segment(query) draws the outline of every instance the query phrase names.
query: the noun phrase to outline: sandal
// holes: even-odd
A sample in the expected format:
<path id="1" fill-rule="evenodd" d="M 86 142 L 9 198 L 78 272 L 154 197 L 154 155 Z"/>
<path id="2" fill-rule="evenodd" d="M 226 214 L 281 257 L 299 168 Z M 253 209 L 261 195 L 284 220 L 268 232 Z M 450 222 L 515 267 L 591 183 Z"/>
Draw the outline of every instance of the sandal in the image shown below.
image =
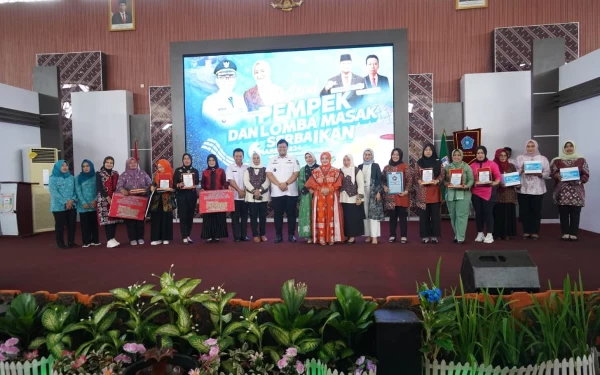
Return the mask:
<path id="1" fill-rule="evenodd" d="M 365 241 L 366 243 L 370 243 L 372 240 L 372 238 L 371 237 L 367 237 Z"/>
<path id="2" fill-rule="evenodd" d="M 261 238 L 260 238 L 262 242 L 267 242 L 268 240 L 266 236 L 261 236 Z"/>
<path id="3" fill-rule="evenodd" d="M 525 239 L 526 240 L 531 238 L 531 235 L 527 233 L 525 233 L 524 235 L 523 233 L 522 239 Z"/>
<path id="4" fill-rule="evenodd" d="M 254 237 L 253 240 L 255 243 L 259 243 L 261 241 L 259 237 Z"/>
<path id="5" fill-rule="evenodd" d="M 334 242 L 329 242 L 328 244 L 329 246 L 333 246 L 334 244 Z"/>
<path id="6" fill-rule="evenodd" d="M 370 242 L 375 245 L 379 243 L 378 242 L 376 238 L 372 238 L 374 239 Z"/>

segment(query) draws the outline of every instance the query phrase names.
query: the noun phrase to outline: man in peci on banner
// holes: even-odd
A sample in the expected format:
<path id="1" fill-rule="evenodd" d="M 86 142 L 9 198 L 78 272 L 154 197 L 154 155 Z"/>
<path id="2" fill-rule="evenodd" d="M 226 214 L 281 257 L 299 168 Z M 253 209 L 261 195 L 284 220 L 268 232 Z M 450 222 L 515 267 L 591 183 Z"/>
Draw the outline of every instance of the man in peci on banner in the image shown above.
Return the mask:
<path id="1" fill-rule="evenodd" d="M 361 97 L 356 94 L 356 90 L 360 90 L 366 88 L 365 78 L 352 73 L 352 59 L 350 54 L 342 54 L 340 58 L 340 67 L 341 73 L 329 79 L 325 86 L 321 91 L 320 96 L 328 95 L 337 93 L 344 92 L 347 100 L 353 107 L 359 104 Z"/>
<path id="2" fill-rule="evenodd" d="M 112 17 L 112 23 L 113 25 L 124 24 L 132 24 L 133 22 L 132 14 L 131 13 L 127 11 L 127 4 L 126 0 L 119 0 L 119 12 L 113 14 Z"/>
<path id="3" fill-rule="evenodd" d="M 202 115 L 205 121 L 209 122 L 213 122 L 223 126 L 230 127 L 237 125 L 243 119 L 243 115 L 248 112 L 247 106 L 242 96 L 233 92 L 236 85 L 237 71 L 237 66 L 232 60 L 225 59 L 216 66 L 214 72 L 218 88 L 217 92 L 208 96 L 204 101 L 202 107 Z"/>

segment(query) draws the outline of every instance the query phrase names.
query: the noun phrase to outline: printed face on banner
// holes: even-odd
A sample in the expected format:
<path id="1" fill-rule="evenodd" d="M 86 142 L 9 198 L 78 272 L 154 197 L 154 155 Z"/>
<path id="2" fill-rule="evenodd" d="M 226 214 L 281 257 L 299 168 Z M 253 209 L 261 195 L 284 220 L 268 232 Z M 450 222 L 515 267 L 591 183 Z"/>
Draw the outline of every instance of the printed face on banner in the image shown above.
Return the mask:
<path id="1" fill-rule="evenodd" d="M 186 134 L 186 149 L 199 164 L 200 169 L 205 168 L 206 157 L 211 153 L 217 156 L 221 165 L 234 163 L 232 155 L 234 149 L 239 147 L 246 151 L 244 161 L 248 163 L 253 152 L 259 153 L 265 165 L 269 158 L 280 154 L 276 143 L 282 138 L 289 142 L 287 153 L 302 161 L 307 151 L 313 152 L 318 161 L 322 152 L 331 152 L 333 165 L 341 167 L 344 154 L 352 154 L 356 160 L 362 160 L 364 148 L 387 150 L 393 148 L 393 78 L 393 46 L 372 46 L 366 47 L 232 54 L 217 56 L 184 56 L 184 87 Z"/>

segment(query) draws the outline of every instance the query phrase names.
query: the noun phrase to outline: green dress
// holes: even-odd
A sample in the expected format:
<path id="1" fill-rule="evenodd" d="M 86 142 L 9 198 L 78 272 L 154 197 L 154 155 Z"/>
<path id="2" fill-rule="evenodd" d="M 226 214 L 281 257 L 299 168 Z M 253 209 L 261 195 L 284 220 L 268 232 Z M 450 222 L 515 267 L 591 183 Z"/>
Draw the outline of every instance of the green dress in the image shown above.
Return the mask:
<path id="1" fill-rule="evenodd" d="M 470 189 L 474 183 L 474 178 L 472 170 L 469 165 L 461 161 L 458 163 L 452 163 L 445 167 L 446 177 L 446 182 L 450 182 L 451 178 L 450 173 L 450 169 L 462 169 L 463 173 L 462 180 L 467 189 L 446 189 L 446 201 L 450 217 L 453 230 L 457 241 L 463 242 L 465 238 L 470 210 L 471 200 L 471 193 Z"/>
<path id="2" fill-rule="evenodd" d="M 303 238 L 312 239 L 311 227 L 311 223 L 312 201 L 313 195 L 308 190 L 304 188 L 306 181 L 306 165 L 300 169 L 298 180 L 298 186 L 300 197 L 299 209 L 298 218 L 298 229 L 299 237 Z"/>

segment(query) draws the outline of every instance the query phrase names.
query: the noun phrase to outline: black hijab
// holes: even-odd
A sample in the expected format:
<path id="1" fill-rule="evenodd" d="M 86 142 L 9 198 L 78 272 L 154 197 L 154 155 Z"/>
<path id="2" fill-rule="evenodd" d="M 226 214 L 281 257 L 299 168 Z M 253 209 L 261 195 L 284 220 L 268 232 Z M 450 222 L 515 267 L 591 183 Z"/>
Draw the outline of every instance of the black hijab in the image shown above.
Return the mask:
<path id="1" fill-rule="evenodd" d="M 484 146 L 478 146 L 476 149 L 475 153 L 477 156 L 477 152 L 480 150 L 482 150 L 483 151 L 485 156 L 484 160 L 480 161 L 476 157 L 475 162 L 479 163 L 479 167 L 481 168 L 483 167 L 482 164 L 488 161 L 487 154 L 487 148 Z"/>
<path id="2" fill-rule="evenodd" d="M 397 166 L 403 163 L 403 151 L 399 148 L 394 148 L 391 153 L 391 156 L 393 155 L 394 151 L 397 151 L 399 154 L 399 158 L 398 162 L 394 162 L 392 158 L 392 157 L 390 157 L 389 164 L 391 166 Z"/>
<path id="3" fill-rule="evenodd" d="M 112 169 L 109 169 L 105 168 L 106 161 L 109 160 L 113 160 L 113 169 L 114 167 L 114 158 L 112 156 L 108 156 L 104 158 L 102 165 L 101 170 L 105 171 L 110 174 L 112 171 Z"/>
<path id="4" fill-rule="evenodd" d="M 206 170 L 210 170 L 211 171 L 210 180 L 210 189 L 215 191 L 216 187 L 216 180 L 217 176 L 216 175 L 216 171 L 219 167 L 218 159 L 217 159 L 216 155 L 210 153 L 207 157 L 207 166 Z M 213 158 L 215 161 L 215 166 L 211 168 L 208 164 L 210 158 Z"/>
<path id="5" fill-rule="evenodd" d="M 193 166 L 193 159 L 192 155 L 188 153 L 184 153 L 182 157 L 182 165 L 181 169 L 183 173 L 188 173 L 194 169 Z M 190 164 L 191 165 L 187 166 L 183 163 L 183 161 L 186 155 L 187 156 L 190 158 Z"/>
<path id="6" fill-rule="evenodd" d="M 438 159 L 438 156 L 434 144 L 428 143 L 423 147 L 422 156 L 417 163 L 422 169 L 432 169 L 433 171 L 434 178 L 436 178 L 440 175 L 441 171 L 441 163 Z M 428 146 L 432 151 L 431 157 L 426 157 L 424 153 Z"/>

